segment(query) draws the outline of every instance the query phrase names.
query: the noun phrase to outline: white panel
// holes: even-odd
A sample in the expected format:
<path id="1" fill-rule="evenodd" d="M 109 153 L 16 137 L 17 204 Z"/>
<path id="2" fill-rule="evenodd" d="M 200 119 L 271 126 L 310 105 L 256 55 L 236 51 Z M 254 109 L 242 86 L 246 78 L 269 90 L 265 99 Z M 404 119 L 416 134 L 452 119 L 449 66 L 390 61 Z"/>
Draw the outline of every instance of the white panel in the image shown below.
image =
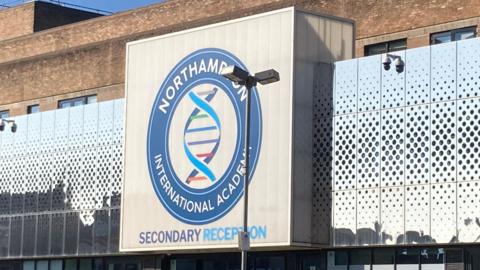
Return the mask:
<path id="1" fill-rule="evenodd" d="M 376 188 L 377 189 L 367 189 L 357 190 L 357 244 L 360 245 L 376 244 L 380 243 L 381 239 L 381 235 L 380 210 L 380 189 Z"/>
<path id="2" fill-rule="evenodd" d="M 432 131 L 431 139 L 432 137 L 431 146 L 432 153 L 431 166 L 431 183 L 454 182 L 456 178 L 456 106 L 455 102 L 443 102 L 441 103 L 436 103 L 431 105 L 431 123 Z"/>
<path id="3" fill-rule="evenodd" d="M 466 182 L 458 183 L 457 194 L 458 211 L 457 216 L 458 220 L 457 220 L 459 236 L 458 235 L 459 242 L 480 242 L 480 218 L 478 213 L 480 212 L 480 182 L 476 181 L 474 182 Z"/>
<path id="4" fill-rule="evenodd" d="M 376 110 L 380 109 L 380 104 L 381 76 L 381 58 L 381 55 L 371 56 L 358 59 L 358 112 Z"/>
<path id="5" fill-rule="evenodd" d="M 65 108 L 67 109 L 60 109 L 55 111 L 55 129 L 54 127 L 55 133 L 55 148 L 54 146 L 55 151 L 66 151 L 68 150 L 69 140 L 69 118 L 70 108 Z"/>
<path id="6" fill-rule="evenodd" d="M 17 125 L 17 130 L 15 134 L 14 135 L 13 151 L 15 156 L 23 156 L 26 154 L 28 135 L 28 119 L 26 115 L 22 116 L 20 116 L 16 118 L 15 117 L 15 122 Z"/>
<path id="7" fill-rule="evenodd" d="M 396 270 L 419 270 L 419 265 L 417 264 L 397 264 L 396 266 Z"/>
<path id="8" fill-rule="evenodd" d="M 430 82 L 431 78 L 430 73 L 430 47 L 425 47 L 408 50 L 406 52 L 406 62 L 408 66 L 405 70 L 406 74 L 406 106 L 421 104 L 430 103 Z"/>
<path id="9" fill-rule="evenodd" d="M 357 58 L 352 60 L 337 62 L 335 65 L 335 77 L 334 100 L 334 114 L 341 114 L 357 112 Z"/>
<path id="10" fill-rule="evenodd" d="M 83 129 L 84 129 L 82 142 L 84 147 L 93 147 L 97 146 L 98 126 L 98 121 L 99 117 L 98 112 L 98 106 L 97 102 L 92 104 L 84 105 L 84 111 L 83 122 L 84 120 Z"/>
<path id="11" fill-rule="evenodd" d="M 42 123 L 41 118 L 42 114 L 38 113 L 33 113 L 35 114 L 29 114 L 27 118 L 28 125 L 27 136 L 27 143 L 26 154 L 31 155 L 33 154 L 36 155 L 38 154 L 40 150 L 41 130 L 41 125 Z"/>
<path id="12" fill-rule="evenodd" d="M 406 199 L 405 204 L 405 243 L 409 244 L 426 243 L 432 242 L 430 234 L 430 210 L 431 206 L 430 201 L 430 185 L 417 185 L 415 186 L 409 186 L 405 187 L 405 195 Z"/>
<path id="13" fill-rule="evenodd" d="M 405 230 L 404 225 L 405 216 L 404 215 L 404 205 L 405 199 L 404 197 L 405 191 L 404 187 L 390 187 L 388 188 L 382 188 L 381 191 L 381 226 L 381 230 L 382 234 L 381 241 L 382 244 L 403 244 L 403 238 Z"/>
<path id="14" fill-rule="evenodd" d="M 115 101 L 109 101 L 107 102 L 102 102 L 98 104 L 98 145 L 104 145 L 111 144 L 112 142 L 113 127 L 114 119 L 114 107 Z"/>
<path id="15" fill-rule="evenodd" d="M 41 135 L 40 144 L 41 152 L 44 153 L 50 153 L 54 151 L 55 149 L 55 117 L 56 111 L 46 111 L 48 112 L 43 112 L 41 118 Z"/>
<path id="16" fill-rule="evenodd" d="M 380 186 L 380 111 L 375 111 L 371 112 L 358 114 L 357 150 L 357 188 L 372 188 Z"/>
<path id="17" fill-rule="evenodd" d="M 431 47 L 431 92 L 431 101 L 434 102 L 452 100 L 456 98 L 456 47 L 457 43 L 455 42 L 436 45 Z"/>
<path id="18" fill-rule="evenodd" d="M 356 158 L 357 154 L 356 143 L 356 138 L 357 114 L 348 114 L 350 115 L 335 116 L 334 119 L 334 173 L 334 190 L 351 189 L 356 188 Z"/>
<path id="19" fill-rule="evenodd" d="M 406 107 L 406 124 L 405 147 L 405 171 L 406 185 L 425 184 L 430 183 L 430 170 L 431 148 L 430 105 L 419 105 L 421 106 Z"/>
<path id="20" fill-rule="evenodd" d="M 381 108 L 385 109 L 397 107 L 401 107 L 405 105 L 405 72 L 397 72 L 392 62 L 391 68 L 389 70 L 381 69 L 382 74 L 382 78 L 381 80 L 382 84 L 381 95 Z M 405 52 L 401 51 L 402 52 L 395 52 L 390 54 L 399 55 L 403 59 L 405 59 Z M 405 65 L 408 65 L 407 61 Z"/>
<path id="21" fill-rule="evenodd" d="M 404 162 L 405 156 L 404 150 L 405 142 L 404 144 L 405 136 L 405 112 L 403 108 L 395 108 L 397 109 L 382 110 L 381 113 L 381 187 L 396 186 L 400 186 L 404 185 L 404 180 L 405 176 L 404 174 L 405 166 Z"/>
<path id="22" fill-rule="evenodd" d="M 457 232 L 456 207 L 457 209 L 456 198 L 456 183 L 445 183 L 443 184 L 432 184 L 431 191 L 431 235 L 436 243 L 447 243 L 454 242 L 458 239 Z"/>
<path id="23" fill-rule="evenodd" d="M 459 100 L 457 103 L 457 131 L 456 131 L 458 140 L 457 143 L 457 181 L 465 181 L 480 180 L 480 173 L 479 169 L 480 163 L 480 98 L 474 98 L 473 99 Z"/>
<path id="24" fill-rule="evenodd" d="M 467 98 L 476 97 L 480 96 L 480 56 L 477 51 L 480 51 L 480 43 L 478 39 L 467 39 L 457 43 L 457 71 L 458 81 L 457 98 Z"/>
<path id="25" fill-rule="evenodd" d="M 356 211 L 356 190 L 345 190 L 343 191 L 338 191 L 334 192 L 334 197 L 333 199 L 334 203 L 333 218 L 334 222 L 333 226 L 334 232 L 334 241 L 335 245 L 346 245 L 348 246 L 355 245 L 356 223 L 357 212 Z"/>
<path id="26" fill-rule="evenodd" d="M 71 107 L 69 117 L 69 126 L 68 128 L 69 132 L 68 143 L 69 149 L 77 150 L 81 148 L 83 142 L 84 120 L 83 122 L 84 116 L 84 106 L 78 106 L 76 107 Z"/>
<path id="27" fill-rule="evenodd" d="M 392 263 L 392 265 L 372 265 L 372 270 L 394 270 L 394 266 L 395 267 Z"/>

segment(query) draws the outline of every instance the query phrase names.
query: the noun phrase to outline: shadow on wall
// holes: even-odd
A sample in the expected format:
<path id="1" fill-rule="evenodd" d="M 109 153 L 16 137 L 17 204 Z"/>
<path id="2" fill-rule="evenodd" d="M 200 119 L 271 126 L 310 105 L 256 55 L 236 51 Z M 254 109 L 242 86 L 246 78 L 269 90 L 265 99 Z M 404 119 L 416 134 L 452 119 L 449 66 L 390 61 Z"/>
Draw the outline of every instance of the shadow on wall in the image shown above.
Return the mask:
<path id="1" fill-rule="evenodd" d="M 410 244 L 422 244 L 437 243 L 435 239 L 421 231 L 408 231 L 403 234 L 398 235 L 395 240 L 391 234 L 389 234 L 382 230 L 382 225 L 376 221 L 374 224 L 374 229 L 368 228 L 358 228 L 356 235 L 351 229 L 343 228 L 333 228 L 334 238 L 334 245 L 339 246 L 349 245 L 354 246 L 369 245 Z"/>

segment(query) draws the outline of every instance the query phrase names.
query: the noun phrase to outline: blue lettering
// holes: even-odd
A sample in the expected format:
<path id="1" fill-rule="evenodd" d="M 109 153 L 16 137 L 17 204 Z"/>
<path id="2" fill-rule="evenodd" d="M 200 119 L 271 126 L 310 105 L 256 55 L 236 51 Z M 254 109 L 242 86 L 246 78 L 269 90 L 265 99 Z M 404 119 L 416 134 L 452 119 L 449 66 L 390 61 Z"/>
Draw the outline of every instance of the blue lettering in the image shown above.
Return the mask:
<path id="1" fill-rule="evenodd" d="M 172 236 L 171 231 L 167 231 L 165 237 L 165 242 L 172 242 Z"/>
<path id="2" fill-rule="evenodd" d="M 220 241 L 224 240 L 224 234 L 225 236 L 224 229 L 225 228 L 218 228 L 218 232 L 217 239 Z"/>
<path id="3" fill-rule="evenodd" d="M 162 231 L 161 230 L 158 234 L 158 242 L 160 243 L 164 243 L 165 239 L 165 233 Z"/>
<path id="4" fill-rule="evenodd" d="M 150 244 L 151 242 L 151 232 L 146 232 L 145 243 Z"/>
<path id="5" fill-rule="evenodd" d="M 204 229 L 203 237 L 204 241 L 210 241 L 211 239 L 210 233 L 210 229 Z"/>
<path id="6" fill-rule="evenodd" d="M 152 243 L 157 243 L 158 237 L 158 235 L 156 231 L 153 231 L 151 234 Z"/>
<path id="7" fill-rule="evenodd" d="M 211 239 L 212 241 L 216 241 L 218 240 L 217 237 L 217 228 L 213 228 L 211 229 L 212 233 L 211 231 L 212 235 Z"/>
<path id="8" fill-rule="evenodd" d="M 258 229 L 259 238 L 262 239 L 266 239 L 267 237 L 267 230 L 266 226 L 260 226 Z"/>
<path id="9" fill-rule="evenodd" d="M 144 237 L 145 233 L 143 232 L 142 231 L 139 235 L 140 240 L 139 241 L 140 244 L 144 244 L 145 242 L 145 235 Z"/>

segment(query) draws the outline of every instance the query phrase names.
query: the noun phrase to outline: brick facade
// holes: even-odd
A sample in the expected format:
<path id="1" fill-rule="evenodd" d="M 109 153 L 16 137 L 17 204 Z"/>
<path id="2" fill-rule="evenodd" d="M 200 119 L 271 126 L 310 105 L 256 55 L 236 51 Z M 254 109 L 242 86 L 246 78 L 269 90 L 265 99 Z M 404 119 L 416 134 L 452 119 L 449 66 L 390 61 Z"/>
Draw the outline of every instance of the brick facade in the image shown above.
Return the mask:
<path id="1" fill-rule="evenodd" d="M 99 100 L 123 96 L 125 46 L 126 42 L 226 20 L 293 5 L 313 11 L 349 18 L 356 21 L 356 48 L 357 57 L 363 55 L 363 47 L 369 44 L 401 38 L 407 38 L 408 48 L 429 45 L 430 33 L 457 28 L 462 25 L 469 26 L 478 25 L 480 13 L 480 2 L 476 0 L 446 0 L 430 1 L 426 0 L 382 1 L 364 0 L 360 1 L 348 0 L 243 0 L 236 1 L 223 0 L 173 0 L 143 8 L 66 25 L 31 34 L 33 30 L 25 26 L 22 20 L 28 20 L 28 16 L 24 17 L 12 15 L 21 11 L 26 14 L 32 9 L 31 3 L 18 7 L 0 11 L 0 83 L 0 109 L 10 109 L 12 116 L 25 113 L 27 104 L 40 103 L 42 111 L 54 108 L 59 100 L 67 96 L 77 96 L 86 93 L 98 93 Z M 18 22 L 18 27 L 4 27 L 11 24 L 14 17 Z"/>

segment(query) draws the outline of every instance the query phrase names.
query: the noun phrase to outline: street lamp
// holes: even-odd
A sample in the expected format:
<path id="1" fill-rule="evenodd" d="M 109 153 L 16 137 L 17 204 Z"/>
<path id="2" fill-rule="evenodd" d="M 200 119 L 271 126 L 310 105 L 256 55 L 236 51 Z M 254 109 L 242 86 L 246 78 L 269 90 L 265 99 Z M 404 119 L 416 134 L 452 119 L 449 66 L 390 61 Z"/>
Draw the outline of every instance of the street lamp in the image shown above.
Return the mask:
<path id="1" fill-rule="evenodd" d="M 238 66 L 233 65 L 225 67 L 221 72 L 221 75 L 236 84 L 245 86 L 247 90 L 246 100 L 245 141 L 245 162 L 243 165 L 244 183 L 243 187 L 244 193 L 243 229 L 238 235 L 239 245 L 241 252 L 241 270 L 247 270 L 247 252 L 250 247 L 250 242 L 248 234 L 248 193 L 249 171 L 249 155 L 250 133 L 250 95 L 251 89 L 259 83 L 263 85 L 269 84 L 280 80 L 279 73 L 272 69 L 259 72 L 253 76 Z"/>
<path id="2" fill-rule="evenodd" d="M 12 120 L 4 119 L 0 118 L 0 132 L 4 131 L 6 125 L 8 124 L 11 128 L 11 132 L 14 133 L 15 133 L 17 129 L 17 125 L 14 120 Z"/>

